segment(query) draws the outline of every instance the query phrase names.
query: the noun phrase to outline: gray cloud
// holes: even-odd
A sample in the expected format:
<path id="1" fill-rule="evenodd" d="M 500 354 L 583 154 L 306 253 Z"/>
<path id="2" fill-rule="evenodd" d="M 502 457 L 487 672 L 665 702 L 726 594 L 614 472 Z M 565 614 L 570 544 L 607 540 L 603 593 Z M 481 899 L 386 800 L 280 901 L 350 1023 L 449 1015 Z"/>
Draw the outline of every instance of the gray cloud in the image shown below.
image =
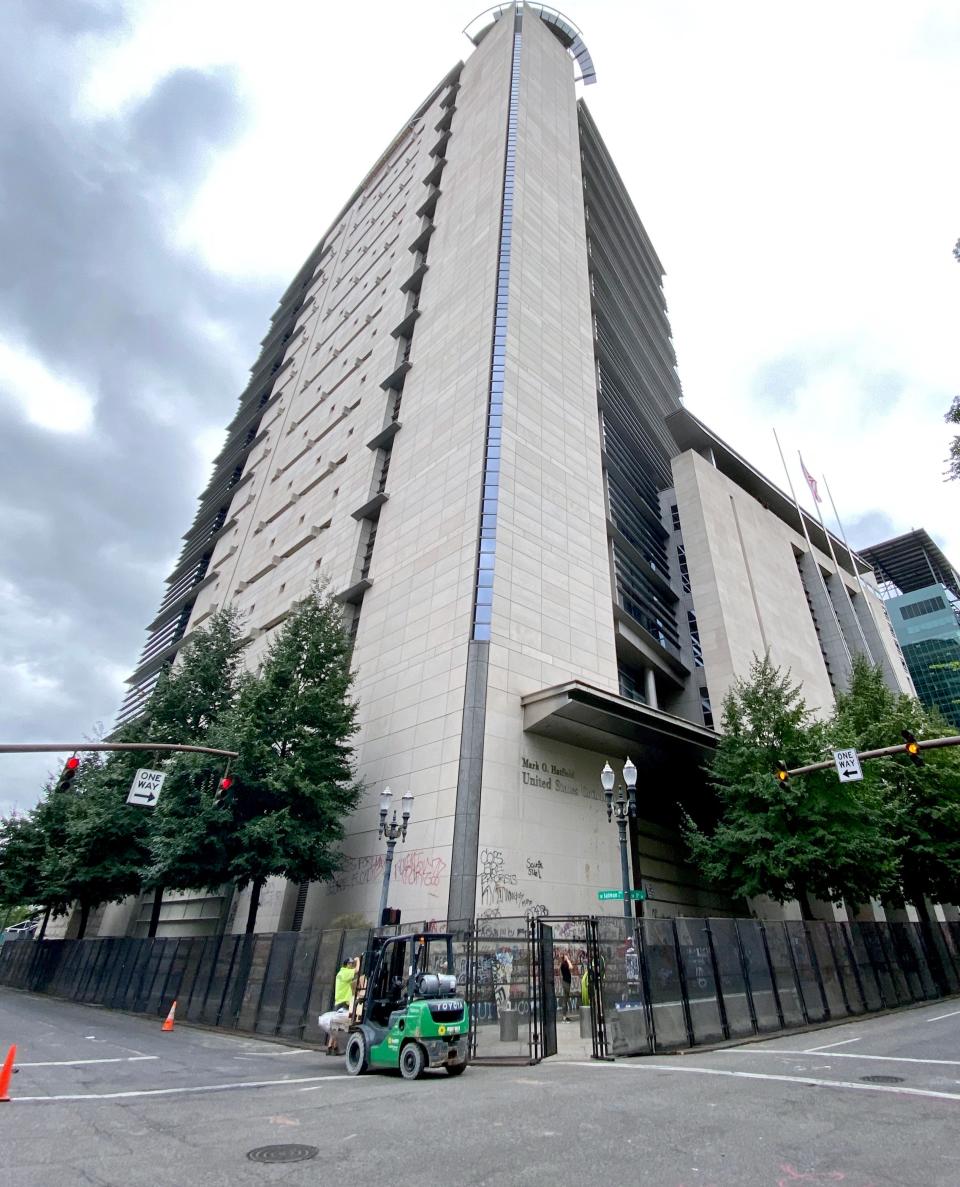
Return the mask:
<path id="1" fill-rule="evenodd" d="M 172 230 L 218 149 L 240 129 L 244 118 L 230 73 L 178 70 L 162 80 L 138 107 L 120 117 L 87 122 L 74 114 L 81 59 L 77 37 L 95 57 L 97 45 L 124 35 L 125 15 L 118 4 L 23 0 L 4 7 L 6 42 L 19 47 L 0 75 L 0 336 L 22 345 L 53 373 L 79 383 L 95 401 L 93 428 L 81 435 L 53 433 L 28 423 L 0 388 L 0 740 L 58 740 L 84 733 L 117 711 L 116 671 L 133 669 L 180 535 L 192 520 L 198 483 L 192 440 L 198 429 L 228 421 L 277 293 L 217 276 L 172 243 Z M 0 811 L 35 800 L 38 776 L 59 760 L 0 760 Z M 211 321 L 250 353 L 232 358 L 206 333 Z"/>
<path id="2" fill-rule="evenodd" d="M 906 529 L 898 528 L 886 511 L 872 510 L 844 522 L 844 527 L 852 549 L 864 548 L 881 543 L 902 533 Z"/>

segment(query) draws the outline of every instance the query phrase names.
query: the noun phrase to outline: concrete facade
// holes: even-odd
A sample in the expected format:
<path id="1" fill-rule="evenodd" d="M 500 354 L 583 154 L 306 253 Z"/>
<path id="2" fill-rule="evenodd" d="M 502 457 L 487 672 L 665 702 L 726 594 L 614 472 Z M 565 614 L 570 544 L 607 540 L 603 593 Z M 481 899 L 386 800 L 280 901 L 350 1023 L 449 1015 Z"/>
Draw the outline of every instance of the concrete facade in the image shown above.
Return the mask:
<path id="1" fill-rule="evenodd" d="M 803 682 L 806 699 L 826 714 L 862 635 L 884 654 L 893 680 L 900 680 L 889 624 L 856 574 L 807 541 L 775 487 L 710 454 L 703 427 L 684 417 L 663 293 L 661 265 L 576 87 L 574 56 L 583 69 L 583 43 L 529 7 L 491 19 L 466 62 L 454 68 L 411 117 L 352 197 L 283 296 L 132 682 L 122 716 L 134 715 L 184 640 L 227 603 L 244 612 L 251 639 L 247 663 L 257 665 L 275 628 L 319 576 L 342 601 L 352 640 L 359 715 L 355 762 L 367 796 L 347 825 L 344 868 L 331 884 L 299 888 L 274 879 L 263 891 L 258 928 L 319 927 L 356 912 L 373 919 L 383 877 L 385 845 L 377 836 L 380 788 L 415 794 L 408 838 L 396 850 L 389 901 L 409 920 L 623 911 L 596 892 L 621 885 L 616 827 L 606 821 L 598 774 L 607 759 L 619 770 L 630 755 L 639 766 L 639 819 L 631 825 L 631 877 L 650 892 L 647 915 L 722 914 L 744 909 L 711 892 L 684 863 L 677 827 L 681 805 L 703 794 L 702 764 L 715 742 L 710 708 L 765 650 Z M 164 905 L 160 935 L 235 929 L 246 914 L 245 892 L 216 909 L 204 896 L 177 896 Z M 107 909 L 100 934 L 142 931 L 143 906 Z M 479 579 L 489 561 L 492 587 Z"/>

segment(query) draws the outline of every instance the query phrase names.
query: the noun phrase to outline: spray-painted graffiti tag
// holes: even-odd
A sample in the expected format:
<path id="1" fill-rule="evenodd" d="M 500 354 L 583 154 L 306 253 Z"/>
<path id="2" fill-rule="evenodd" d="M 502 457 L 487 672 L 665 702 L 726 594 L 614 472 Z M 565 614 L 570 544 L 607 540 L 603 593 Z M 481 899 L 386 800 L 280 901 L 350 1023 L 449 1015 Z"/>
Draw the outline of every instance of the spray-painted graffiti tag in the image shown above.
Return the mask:
<path id="1" fill-rule="evenodd" d="M 428 855 L 422 851 L 411 850 L 394 859 L 391 875 L 391 882 L 411 886 L 436 887 L 447 870 L 447 862 L 442 858 Z M 385 867 L 385 853 L 347 860 L 344 869 L 336 874 L 331 883 L 331 892 L 336 892 L 353 886 L 364 885 L 382 879 Z"/>

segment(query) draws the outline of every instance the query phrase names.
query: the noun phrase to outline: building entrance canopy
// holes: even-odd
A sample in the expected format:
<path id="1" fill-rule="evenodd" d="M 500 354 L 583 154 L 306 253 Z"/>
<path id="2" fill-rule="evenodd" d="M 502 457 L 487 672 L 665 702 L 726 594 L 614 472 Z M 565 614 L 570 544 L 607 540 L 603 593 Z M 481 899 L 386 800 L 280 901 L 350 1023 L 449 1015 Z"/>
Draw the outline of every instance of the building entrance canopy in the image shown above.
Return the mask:
<path id="1" fill-rule="evenodd" d="M 718 736 L 714 731 L 638 702 L 599 689 L 579 681 L 570 681 L 522 697 L 525 733 L 538 735 L 613 758 L 631 756 L 639 768 L 641 788 L 644 775 L 669 776 L 671 786 L 702 789 L 704 782 L 703 768 L 716 747 Z"/>

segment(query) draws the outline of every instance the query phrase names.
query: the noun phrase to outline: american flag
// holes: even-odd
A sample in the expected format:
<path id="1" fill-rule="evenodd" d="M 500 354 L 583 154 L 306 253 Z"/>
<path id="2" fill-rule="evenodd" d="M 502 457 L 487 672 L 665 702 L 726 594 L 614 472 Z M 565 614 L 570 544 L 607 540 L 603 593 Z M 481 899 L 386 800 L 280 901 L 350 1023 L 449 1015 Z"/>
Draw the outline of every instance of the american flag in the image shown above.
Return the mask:
<path id="1" fill-rule="evenodd" d="M 801 454 L 800 461 L 802 472 L 814 499 L 818 504 L 822 502 L 818 492 L 817 482 L 808 471 L 804 463 Z"/>

